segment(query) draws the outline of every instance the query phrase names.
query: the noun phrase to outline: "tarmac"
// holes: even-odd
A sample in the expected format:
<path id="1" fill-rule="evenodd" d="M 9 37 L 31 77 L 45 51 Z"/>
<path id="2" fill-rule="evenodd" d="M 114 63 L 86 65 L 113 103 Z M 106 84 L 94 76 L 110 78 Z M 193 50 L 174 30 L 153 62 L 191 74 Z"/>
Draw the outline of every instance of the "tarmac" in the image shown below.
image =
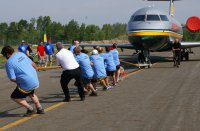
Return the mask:
<path id="1" fill-rule="evenodd" d="M 101 87 L 98 88 L 98 97 L 86 97 L 85 101 L 79 101 L 76 87 L 73 84 L 73 80 L 70 84 L 70 92 L 72 95 L 72 101 L 67 103 L 63 102 L 64 96 L 60 86 L 60 76 L 62 71 L 59 69 L 38 72 L 40 83 L 40 87 L 36 92 L 46 112 L 44 115 L 38 115 L 36 114 L 30 117 L 23 117 L 23 115 L 27 110 L 19 106 L 10 99 L 10 95 L 16 86 L 9 81 L 4 70 L 0 70 L 0 130 L 19 131 L 36 131 L 52 131 L 56 130 L 65 131 L 199 131 L 200 127 L 200 89 L 199 85 L 200 79 L 200 48 L 194 49 L 195 54 L 190 54 L 190 61 L 185 61 L 181 62 L 180 68 L 173 67 L 172 56 L 171 52 L 165 52 L 151 53 L 153 66 L 149 69 L 143 69 L 139 70 L 137 67 L 136 56 L 132 56 L 132 51 L 122 52 L 120 57 L 122 65 L 125 69 L 127 74 L 123 80 L 111 90 L 103 91 Z"/>

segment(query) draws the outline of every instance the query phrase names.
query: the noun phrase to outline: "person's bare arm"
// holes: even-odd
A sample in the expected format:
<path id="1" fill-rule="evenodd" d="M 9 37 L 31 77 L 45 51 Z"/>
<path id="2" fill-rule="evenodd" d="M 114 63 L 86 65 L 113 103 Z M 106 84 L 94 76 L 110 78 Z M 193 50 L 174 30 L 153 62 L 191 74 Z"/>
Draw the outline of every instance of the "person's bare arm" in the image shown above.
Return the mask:
<path id="1" fill-rule="evenodd" d="M 37 72 L 38 70 L 38 69 L 35 63 L 32 61 L 32 65 Z"/>
<path id="2" fill-rule="evenodd" d="M 16 83 L 16 78 L 14 79 L 9 80 L 13 82 Z"/>

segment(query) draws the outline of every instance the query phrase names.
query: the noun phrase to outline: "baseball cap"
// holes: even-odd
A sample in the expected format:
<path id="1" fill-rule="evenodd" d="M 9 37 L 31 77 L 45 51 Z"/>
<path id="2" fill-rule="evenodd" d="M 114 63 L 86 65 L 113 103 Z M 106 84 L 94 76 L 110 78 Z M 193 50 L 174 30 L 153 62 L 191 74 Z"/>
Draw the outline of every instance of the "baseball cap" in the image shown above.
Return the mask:
<path id="1" fill-rule="evenodd" d="M 92 55 L 97 55 L 98 53 L 98 51 L 96 49 L 92 51 Z"/>
<path id="2" fill-rule="evenodd" d="M 20 42 L 24 43 L 26 41 L 23 40 Z"/>

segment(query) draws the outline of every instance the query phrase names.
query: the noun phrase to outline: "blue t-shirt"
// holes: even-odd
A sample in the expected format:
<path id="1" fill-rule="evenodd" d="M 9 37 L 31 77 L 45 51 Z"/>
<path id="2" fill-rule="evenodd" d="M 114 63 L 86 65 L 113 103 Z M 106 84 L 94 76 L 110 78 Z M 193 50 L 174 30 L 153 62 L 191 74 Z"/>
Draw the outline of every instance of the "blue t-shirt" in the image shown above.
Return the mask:
<path id="1" fill-rule="evenodd" d="M 120 65 L 119 56 L 119 51 L 118 53 L 117 49 L 114 49 L 110 51 L 112 53 L 114 62 L 116 66 Z"/>
<path id="2" fill-rule="evenodd" d="M 69 50 L 73 53 L 74 53 L 74 49 L 76 46 L 72 44 L 71 44 L 69 48 Z"/>
<path id="3" fill-rule="evenodd" d="M 22 45 L 21 43 L 18 47 L 18 51 L 23 53 L 26 54 L 26 49 L 27 51 L 28 46 L 24 44 Z"/>
<path id="4" fill-rule="evenodd" d="M 79 64 L 82 72 L 82 76 L 86 78 L 92 78 L 94 74 L 93 70 L 90 64 L 90 60 L 88 55 L 83 53 L 78 54 L 80 55 L 75 55 L 75 58 Z"/>
<path id="5" fill-rule="evenodd" d="M 6 70 L 9 80 L 16 79 L 16 83 L 23 89 L 26 90 L 30 90 L 35 88 L 39 86 L 39 82 L 36 70 L 34 69 L 32 65 L 32 61 L 24 54 L 20 52 L 18 52 L 14 54 L 7 60 L 5 67 L 6 65 Z"/>
<path id="6" fill-rule="evenodd" d="M 44 46 L 45 50 L 45 53 L 48 55 L 53 55 L 54 53 L 54 48 L 53 44 L 49 43 L 45 44 L 45 48 Z"/>
<path id="7" fill-rule="evenodd" d="M 104 67 L 104 62 L 103 58 L 99 55 L 92 55 L 91 54 L 90 59 L 93 63 L 93 67 L 92 65 L 94 72 L 94 78 L 99 78 L 106 77 L 107 73 L 106 75 L 105 65 Z"/>
<path id="8" fill-rule="evenodd" d="M 116 70 L 116 66 L 114 62 L 112 53 L 108 52 L 109 53 L 101 53 L 100 56 L 104 58 L 104 60 L 106 71 L 115 71 Z"/>

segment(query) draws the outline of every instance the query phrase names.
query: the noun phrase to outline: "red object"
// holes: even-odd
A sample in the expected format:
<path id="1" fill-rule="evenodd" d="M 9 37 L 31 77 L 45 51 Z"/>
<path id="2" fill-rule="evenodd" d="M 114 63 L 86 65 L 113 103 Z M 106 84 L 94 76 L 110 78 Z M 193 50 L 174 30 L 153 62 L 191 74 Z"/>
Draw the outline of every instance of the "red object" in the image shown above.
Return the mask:
<path id="1" fill-rule="evenodd" d="M 109 50 L 113 50 L 113 47 L 111 46 L 107 48 L 109 48 Z"/>
<path id="2" fill-rule="evenodd" d="M 122 73 L 122 77 L 126 76 L 126 72 L 124 70 Z"/>
<path id="3" fill-rule="evenodd" d="M 38 45 L 37 48 L 37 52 L 39 52 L 40 56 L 44 56 L 45 52 L 44 46 L 42 45 Z"/>
<path id="4" fill-rule="evenodd" d="M 48 38 L 48 41 L 46 42 L 50 43 L 51 42 L 51 38 Z"/>
<path id="5" fill-rule="evenodd" d="M 186 25 L 187 29 L 191 32 L 196 32 L 200 31 L 200 18 L 196 16 L 191 16 L 193 17 L 188 18 Z"/>

